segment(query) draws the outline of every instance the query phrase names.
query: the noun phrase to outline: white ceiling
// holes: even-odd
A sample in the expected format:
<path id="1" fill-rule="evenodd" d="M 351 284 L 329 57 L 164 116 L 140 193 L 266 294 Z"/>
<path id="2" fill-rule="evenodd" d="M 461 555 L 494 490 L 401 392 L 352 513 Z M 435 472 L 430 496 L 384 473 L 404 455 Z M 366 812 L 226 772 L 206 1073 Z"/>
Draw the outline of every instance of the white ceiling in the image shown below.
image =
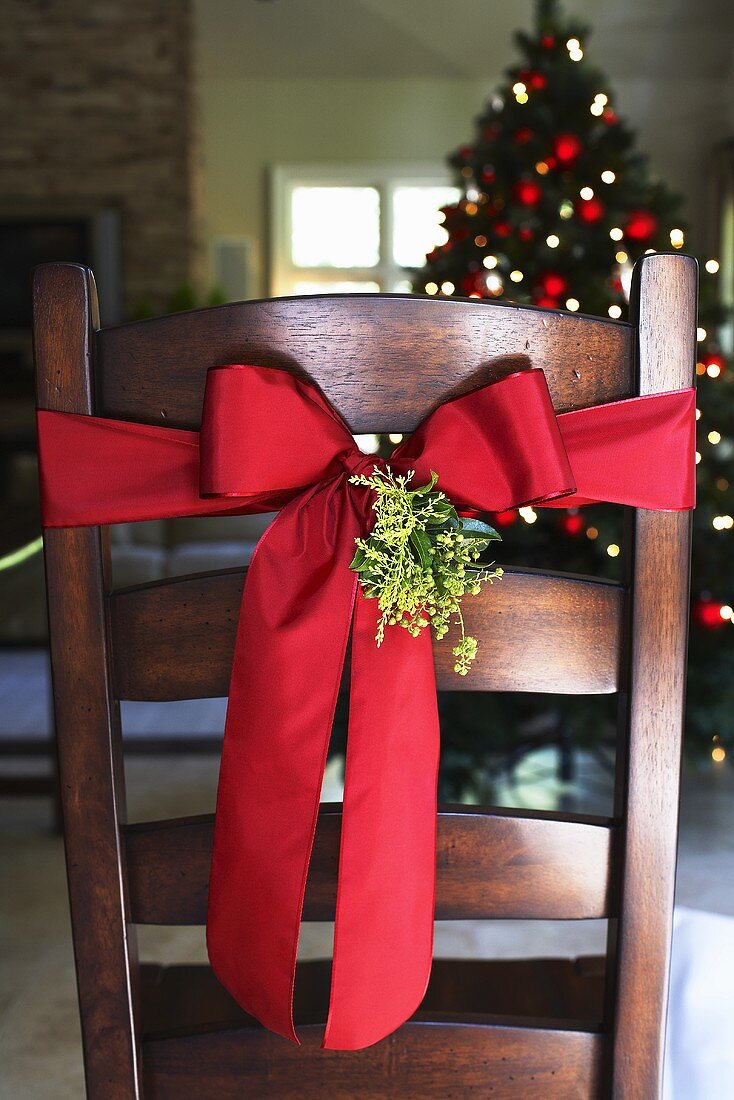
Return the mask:
<path id="1" fill-rule="evenodd" d="M 220 77 L 317 77 L 494 79 L 516 56 L 512 36 L 516 27 L 532 27 L 533 0 L 342 0 L 195 0 L 200 74 L 205 80 Z M 568 0 L 566 9 L 588 22 L 594 32 L 588 54 L 616 79 L 723 79 L 731 74 L 734 55 L 734 3 L 730 0 Z"/>

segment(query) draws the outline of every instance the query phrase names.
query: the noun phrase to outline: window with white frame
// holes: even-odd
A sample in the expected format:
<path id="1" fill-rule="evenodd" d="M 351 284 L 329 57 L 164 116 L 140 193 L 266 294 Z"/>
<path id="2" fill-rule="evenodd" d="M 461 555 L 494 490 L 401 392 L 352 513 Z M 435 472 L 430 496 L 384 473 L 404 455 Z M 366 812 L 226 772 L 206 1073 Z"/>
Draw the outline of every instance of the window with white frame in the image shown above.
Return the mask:
<path id="1" fill-rule="evenodd" d="M 422 267 L 427 253 L 447 239 L 439 208 L 460 198 L 460 190 L 451 185 L 448 173 L 437 165 L 394 165 L 365 164 L 349 166 L 280 165 L 271 172 L 271 266 L 270 293 L 277 296 L 326 293 L 385 292 L 411 291 L 411 273 L 405 269 Z"/>

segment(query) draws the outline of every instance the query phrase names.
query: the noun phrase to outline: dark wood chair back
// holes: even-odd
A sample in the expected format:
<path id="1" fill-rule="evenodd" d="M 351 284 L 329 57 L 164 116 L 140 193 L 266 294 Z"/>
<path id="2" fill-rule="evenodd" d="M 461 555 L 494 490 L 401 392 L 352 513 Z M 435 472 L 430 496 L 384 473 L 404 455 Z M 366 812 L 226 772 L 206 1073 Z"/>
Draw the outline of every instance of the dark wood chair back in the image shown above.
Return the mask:
<path id="1" fill-rule="evenodd" d="M 45 539 L 55 703 L 67 856 L 88 1094 L 96 1100 L 297 1097 L 500 1097 L 521 1100 L 611 1096 L 628 1100 L 651 1100 L 659 1094 L 673 896 L 688 601 L 690 515 L 629 510 L 629 572 L 625 584 L 513 568 L 492 592 L 467 602 L 468 628 L 488 642 L 464 688 L 619 694 L 621 715 L 614 812 L 610 818 L 477 807 L 446 807 L 439 818 L 437 918 L 607 919 L 609 932 L 604 1004 L 585 1019 L 580 995 L 569 1019 L 560 1019 L 545 995 L 522 999 L 507 965 L 457 967 L 437 962 L 423 1011 L 392 1036 L 364 1052 L 319 1051 L 319 1016 L 310 999 L 324 984 L 323 966 L 305 965 L 298 998 L 306 1044 L 296 1049 L 243 1016 L 205 968 L 170 968 L 141 978 L 135 947 L 135 925 L 204 922 L 212 825 L 210 817 L 126 825 L 118 700 L 223 696 L 227 689 L 242 571 L 179 578 L 114 592 L 104 529 L 48 529 Z M 58 264 L 37 269 L 34 286 L 36 365 L 39 407 L 197 429 L 206 372 L 214 364 L 249 361 L 311 376 L 355 432 L 409 432 L 437 403 L 528 364 L 544 368 L 557 411 L 692 385 L 696 334 L 696 264 L 688 256 L 646 256 L 635 271 L 631 324 L 496 303 L 394 296 L 353 296 L 244 302 L 100 330 L 92 273 L 81 266 Z M 305 919 L 333 920 L 340 806 L 325 806 L 321 815 L 306 899 Z M 448 647 L 436 645 L 439 687 L 457 688 Z M 530 1019 L 516 1015 L 527 1003 L 539 1006 Z"/>

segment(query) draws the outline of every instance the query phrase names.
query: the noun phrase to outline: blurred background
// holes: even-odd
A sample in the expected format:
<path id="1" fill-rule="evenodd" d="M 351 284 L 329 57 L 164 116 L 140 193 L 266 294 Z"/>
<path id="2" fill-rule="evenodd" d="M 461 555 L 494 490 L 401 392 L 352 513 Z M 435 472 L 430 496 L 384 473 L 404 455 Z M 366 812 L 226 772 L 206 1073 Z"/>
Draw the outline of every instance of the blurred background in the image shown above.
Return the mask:
<path id="1" fill-rule="evenodd" d="M 9 1098 L 82 1096 L 81 1063 L 56 798 L 35 449 L 30 280 L 33 265 L 52 260 L 76 261 L 94 268 L 104 325 L 233 300 L 273 295 L 387 291 L 508 300 L 626 320 L 631 263 L 650 250 L 681 250 L 698 256 L 701 269 L 699 348 L 699 508 L 696 515 L 678 918 L 689 943 L 715 942 L 730 969 L 734 907 L 734 564 L 734 366 L 731 319 L 734 296 L 734 8 L 724 0 L 570 0 L 565 4 L 487 0 L 118 0 L 2 0 L 0 204 L 0 855 L 11 884 L 2 908 L 0 1046 Z M 447 695 L 440 700 L 443 726 L 442 794 L 449 799 L 611 813 L 614 712 L 612 700 Z M 181 704 L 123 704 L 131 819 L 212 811 L 225 702 L 211 699 Z M 268 516 L 119 525 L 111 534 L 116 585 L 247 563 Z M 503 536 L 500 560 L 620 577 L 620 510 L 600 507 L 545 515 L 530 508 L 493 517 Z M 557 929 L 500 925 L 439 928 L 438 952 L 518 955 L 544 941 L 545 954 L 589 954 L 604 947 L 603 921 Z M 677 1098 L 722 1098 L 683 1040 L 696 1030 L 677 1013 Z M 145 929 L 140 951 L 168 961 L 200 957 L 200 930 Z M 339 797 L 344 725 L 341 705 L 325 793 Z M 396 437 L 360 437 L 363 450 L 387 454 Z M 305 930 L 303 952 L 323 951 L 317 928 Z M 720 1000 L 711 1018 L 695 1026 L 714 1036 L 723 1011 Z"/>

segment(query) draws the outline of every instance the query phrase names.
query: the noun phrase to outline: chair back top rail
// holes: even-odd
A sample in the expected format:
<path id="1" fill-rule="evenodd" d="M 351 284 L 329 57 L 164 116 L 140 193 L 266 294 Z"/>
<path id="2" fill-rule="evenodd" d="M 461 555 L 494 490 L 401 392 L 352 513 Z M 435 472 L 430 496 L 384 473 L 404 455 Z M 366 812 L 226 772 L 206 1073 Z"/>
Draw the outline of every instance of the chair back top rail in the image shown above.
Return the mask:
<path id="1" fill-rule="evenodd" d="M 599 404 L 631 395 L 633 329 L 624 323 L 507 304 L 387 295 L 344 295 L 241 302 L 107 328 L 96 333 L 98 415 L 197 429 L 199 425 L 205 376 L 209 367 L 231 363 L 247 363 L 289 370 L 316 382 L 353 432 L 411 432 L 433 408 L 450 398 L 529 366 L 543 367 L 557 411 Z"/>

